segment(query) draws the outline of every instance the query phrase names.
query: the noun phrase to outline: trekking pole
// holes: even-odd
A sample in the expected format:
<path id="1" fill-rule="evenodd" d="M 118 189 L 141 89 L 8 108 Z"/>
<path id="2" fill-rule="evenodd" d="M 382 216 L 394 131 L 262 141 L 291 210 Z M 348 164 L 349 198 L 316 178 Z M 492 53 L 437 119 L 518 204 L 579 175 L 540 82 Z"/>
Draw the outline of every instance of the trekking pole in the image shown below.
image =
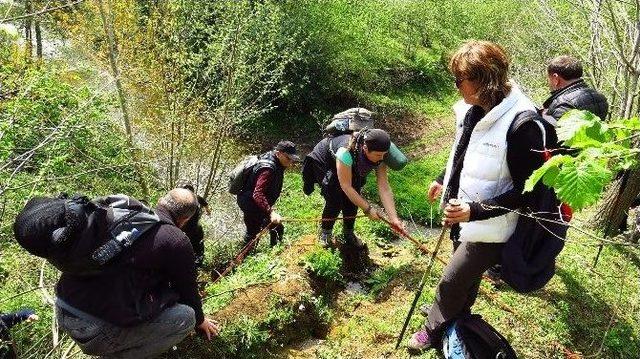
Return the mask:
<path id="1" fill-rule="evenodd" d="M 422 277 L 417 291 L 416 292 L 415 296 L 403 325 L 402 329 L 396 343 L 395 350 L 397 350 L 402 342 L 403 338 L 419 299 L 421 295 L 434 263 L 438 252 L 444 237 L 447 231 L 448 227 L 444 224 L 443 226 L 434 250 L 433 251 L 427 268 Z M 449 200 L 449 205 L 456 206 L 460 205 L 460 201 L 456 199 Z"/>

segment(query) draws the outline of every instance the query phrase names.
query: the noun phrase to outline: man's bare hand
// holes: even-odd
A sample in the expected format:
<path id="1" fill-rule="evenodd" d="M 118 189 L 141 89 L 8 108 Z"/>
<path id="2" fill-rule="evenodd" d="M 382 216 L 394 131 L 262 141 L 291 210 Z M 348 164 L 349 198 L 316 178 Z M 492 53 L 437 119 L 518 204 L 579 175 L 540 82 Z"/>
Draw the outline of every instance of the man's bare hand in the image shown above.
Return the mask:
<path id="1" fill-rule="evenodd" d="M 208 340 L 210 340 L 215 337 L 219 335 L 220 330 L 220 326 L 219 323 L 214 320 L 206 318 L 205 318 L 203 322 L 199 325 L 198 324 L 198 329 L 206 336 Z"/>
<path id="2" fill-rule="evenodd" d="M 278 213 L 274 211 L 275 212 L 271 212 L 270 219 L 272 223 L 277 224 L 281 224 L 282 222 L 282 218 Z"/>
<path id="3" fill-rule="evenodd" d="M 435 181 L 432 181 L 430 185 L 428 191 L 428 199 L 432 202 L 436 201 L 439 196 L 440 198 L 441 192 L 442 194 L 443 185 Z"/>

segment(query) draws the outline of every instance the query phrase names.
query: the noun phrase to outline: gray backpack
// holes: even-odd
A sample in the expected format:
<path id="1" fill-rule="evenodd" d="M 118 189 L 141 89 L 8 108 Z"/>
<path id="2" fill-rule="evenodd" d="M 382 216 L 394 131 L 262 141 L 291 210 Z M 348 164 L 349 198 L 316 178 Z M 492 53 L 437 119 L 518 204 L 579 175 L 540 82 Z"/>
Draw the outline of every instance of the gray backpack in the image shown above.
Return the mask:
<path id="1" fill-rule="evenodd" d="M 267 167 L 274 168 L 275 166 L 273 162 L 267 159 L 261 158 L 255 155 L 251 155 L 245 157 L 228 175 L 228 190 L 230 194 L 237 195 L 241 193 L 245 187 L 250 176 L 255 167 L 259 164 Z"/>
<path id="2" fill-rule="evenodd" d="M 372 117 L 373 113 L 367 109 L 357 107 L 359 108 L 352 108 L 334 115 L 330 124 L 325 129 L 325 134 L 332 137 L 355 132 L 368 128 L 374 128 L 374 122 Z"/>

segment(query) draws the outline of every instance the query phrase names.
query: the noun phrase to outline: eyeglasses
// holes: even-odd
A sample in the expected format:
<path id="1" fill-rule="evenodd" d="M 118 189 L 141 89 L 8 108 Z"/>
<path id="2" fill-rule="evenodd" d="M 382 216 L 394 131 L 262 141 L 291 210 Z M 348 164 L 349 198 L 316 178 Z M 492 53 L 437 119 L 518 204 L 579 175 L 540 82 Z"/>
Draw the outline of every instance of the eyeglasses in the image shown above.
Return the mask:
<path id="1" fill-rule="evenodd" d="M 456 77 L 455 80 L 455 84 L 457 88 L 461 88 L 460 87 L 465 80 L 467 80 L 467 78 L 460 78 Z"/>

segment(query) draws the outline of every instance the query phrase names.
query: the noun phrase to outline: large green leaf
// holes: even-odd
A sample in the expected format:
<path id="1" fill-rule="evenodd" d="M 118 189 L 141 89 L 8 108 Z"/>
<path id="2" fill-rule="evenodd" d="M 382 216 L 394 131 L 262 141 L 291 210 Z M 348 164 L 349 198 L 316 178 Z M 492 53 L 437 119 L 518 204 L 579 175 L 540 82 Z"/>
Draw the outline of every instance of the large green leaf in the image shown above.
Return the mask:
<path id="1" fill-rule="evenodd" d="M 550 186 L 554 185 L 552 179 L 556 177 L 558 173 L 560 166 L 564 163 L 573 161 L 573 158 L 571 156 L 563 155 L 556 155 L 544 163 L 539 169 L 535 170 L 525 183 L 524 192 L 528 192 L 532 191 L 536 184 L 545 176 L 545 184 Z"/>
<path id="2" fill-rule="evenodd" d="M 635 131 L 636 132 L 640 131 L 640 118 L 636 117 L 632 117 L 634 118 L 625 119 L 620 121 L 624 127 L 631 131 Z"/>
<path id="3" fill-rule="evenodd" d="M 579 210 L 597 201 L 604 187 L 612 179 L 612 173 L 606 166 L 606 161 L 593 160 L 574 161 L 564 162 L 556 178 L 554 187 L 558 196 L 562 201 L 567 203 L 574 209 Z"/>
<path id="4" fill-rule="evenodd" d="M 577 148 L 599 147 L 613 138 L 614 134 L 609 128 L 607 124 L 602 121 L 595 115 L 587 111 L 570 110 L 559 120 L 557 131 L 559 140 L 563 141 L 566 146 Z"/>
<path id="5" fill-rule="evenodd" d="M 577 132 L 584 128 L 592 125 L 596 121 L 597 117 L 588 111 L 582 111 L 574 109 L 566 112 L 558 121 L 556 131 L 557 131 L 558 139 L 565 142 L 574 137 Z"/>

